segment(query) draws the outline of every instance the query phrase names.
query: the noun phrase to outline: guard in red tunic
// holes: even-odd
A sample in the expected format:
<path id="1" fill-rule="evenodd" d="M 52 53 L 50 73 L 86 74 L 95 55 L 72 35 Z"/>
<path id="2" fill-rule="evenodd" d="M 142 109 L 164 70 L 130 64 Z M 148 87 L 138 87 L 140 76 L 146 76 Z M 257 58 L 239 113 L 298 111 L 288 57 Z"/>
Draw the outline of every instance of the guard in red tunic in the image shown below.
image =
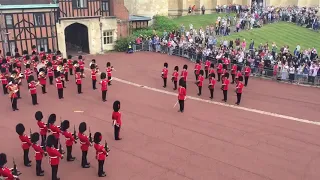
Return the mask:
<path id="1" fill-rule="evenodd" d="M 20 139 L 22 143 L 22 147 L 24 154 L 24 165 L 28 167 L 32 166 L 31 165 L 31 161 L 29 159 L 29 149 L 32 144 L 30 140 L 30 136 L 29 138 L 25 133 L 24 135 L 25 129 L 24 124 L 20 123 L 16 125 L 16 132 L 19 136 L 19 140 Z"/>
<path id="2" fill-rule="evenodd" d="M 41 146 L 36 143 L 39 141 L 39 133 L 36 132 L 32 134 L 31 137 L 32 146 L 35 152 L 36 168 L 36 175 L 39 176 L 44 176 L 44 172 L 41 167 L 43 157 L 45 154 L 45 152 Z"/>
<path id="3" fill-rule="evenodd" d="M 63 93 L 63 85 L 62 80 L 60 74 L 60 72 L 55 73 L 57 74 L 57 78 L 55 79 L 56 83 L 56 86 L 58 91 L 58 95 L 59 99 L 63 99 L 64 98 Z"/>
<path id="4" fill-rule="evenodd" d="M 213 73 L 215 77 L 214 63 L 213 65 L 213 62 L 210 66 L 209 73 L 209 84 L 210 84 L 212 76 Z"/>
<path id="5" fill-rule="evenodd" d="M 179 73 L 178 74 L 179 68 L 180 67 L 176 66 L 174 67 L 174 71 L 172 75 L 172 79 L 171 79 L 174 84 L 174 86 L 173 90 L 177 90 L 177 84 Z"/>
<path id="6" fill-rule="evenodd" d="M 49 79 L 50 85 L 54 85 L 53 84 L 54 70 L 52 66 L 52 64 L 53 63 L 49 62 L 47 64 L 47 72 Z"/>
<path id="7" fill-rule="evenodd" d="M 81 71 L 80 67 L 78 67 L 76 68 L 75 81 L 76 81 L 78 94 L 82 94 L 82 82 Z"/>
<path id="8" fill-rule="evenodd" d="M 67 161 L 74 161 L 75 159 L 76 158 L 72 156 L 72 149 L 73 143 L 77 143 L 75 137 L 75 135 L 74 135 L 70 132 L 68 130 L 70 126 L 70 122 L 68 120 L 64 120 L 62 123 L 60 128 L 62 132 L 62 135 L 66 136 L 65 137 L 66 142 L 67 156 Z"/>
<path id="9" fill-rule="evenodd" d="M 200 74 L 201 66 L 200 60 L 196 60 L 195 69 L 194 67 L 194 72 L 196 80 L 197 82 L 198 78 L 199 74 Z"/>
<path id="10" fill-rule="evenodd" d="M 4 94 L 8 94 L 7 88 L 6 87 L 8 83 L 8 81 L 9 73 L 8 75 L 5 68 L 1 68 L 1 72 L 0 76 L 1 84 L 2 82 L 3 92 Z"/>
<path id="11" fill-rule="evenodd" d="M 202 92 L 202 88 L 204 79 L 203 74 L 204 76 L 204 71 L 202 70 L 200 70 L 198 78 L 196 82 L 196 83 L 198 87 L 198 96 L 201 96 Z"/>
<path id="12" fill-rule="evenodd" d="M 54 144 L 57 144 L 58 140 L 52 135 L 49 135 L 47 139 L 46 148 L 47 153 L 49 157 L 49 164 L 51 165 L 52 173 L 52 180 L 59 180 L 61 179 L 57 177 L 59 162 L 60 164 L 60 159 L 63 159 L 63 155 L 60 153 L 58 149 L 54 147 Z"/>
<path id="13" fill-rule="evenodd" d="M 218 81 L 219 83 L 221 79 L 221 75 L 223 70 L 222 60 L 218 60 L 217 72 L 218 76 Z"/>
<path id="14" fill-rule="evenodd" d="M 37 98 L 37 91 L 36 87 L 40 84 L 38 82 L 37 84 L 34 80 L 34 76 L 32 75 L 30 75 L 28 81 L 28 85 L 29 91 L 31 95 L 32 99 L 32 104 L 34 105 L 38 105 Z"/>
<path id="15" fill-rule="evenodd" d="M 188 73 L 187 68 L 188 70 L 188 66 L 186 64 L 183 66 L 183 70 L 181 71 L 181 75 L 180 75 L 182 79 L 183 77 L 184 81 L 187 82 Z M 184 86 L 186 89 L 186 84 L 185 82 L 185 86 Z"/>
<path id="16" fill-rule="evenodd" d="M 230 82 L 229 79 L 229 73 L 225 73 L 224 78 L 224 79 L 221 89 L 223 90 L 223 94 L 224 98 L 223 97 L 222 101 L 227 102 L 227 95 Z"/>
<path id="17" fill-rule="evenodd" d="M 234 84 L 237 71 L 238 67 L 237 68 L 237 64 L 233 64 L 231 70 L 232 81 L 231 84 Z"/>
<path id="18" fill-rule="evenodd" d="M 35 119 L 37 120 L 37 124 L 39 128 L 39 130 L 41 137 L 41 145 L 44 149 L 45 151 L 45 144 L 47 136 L 47 133 L 48 129 L 46 124 L 42 121 L 43 117 L 43 115 L 41 111 L 37 111 L 35 114 Z"/>
<path id="19" fill-rule="evenodd" d="M 63 70 L 65 81 L 69 81 L 68 77 L 69 78 L 68 74 L 69 76 L 68 70 L 69 72 L 69 68 L 67 63 L 67 59 L 63 59 L 62 64 Z"/>
<path id="20" fill-rule="evenodd" d="M 70 75 L 73 75 L 73 63 L 72 56 L 70 55 L 68 55 L 68 61 L 67 62 L 69 70 Z"/>
<path id="21" fill-rule="evenodd" d="M 184 102 L 186 99 L 186 90 L 185 85 L 186 83 L 183 78 L 180 78 L 179 82 L 178 95 L 178 100 L 180 108 L 178 112 L 179 112 L 183 113 L 184 111 Z"/>
<path id="22" fill-rule="evenodd" d="M 28 80 L 29 76 L 32 75 L 33 72 L 32 71 L 30 68 L 30 64 L 27 64 L 26 67 L 25 72 L 24 70 L 25 79 Z"/>
<path id="23" fill-rule="evenodd" d="M 237 86 L 236 87 L 237 101 L 235 104 L 238 105 L 240 104 L 241 100 L 242 93 L 244 85 L 243 82 L 243 78 L 242 76 L 238 78 Z"/>
<path id="24" fill-rule="evenodd" d="M 211 66 L 211 62 L 207 59 L 205 63 L 205 69 L 204 67 L 205 71 L 205 78 L 208 79 L 209 75 L 209 69 Z"/>
<path id="25" fill-rule="evenodd" d="M 98 176 L 101 177 L 105 177 L 106 175 L 106 173 L 104 171 L 104 164 L 105 160 L 108 155 L 108 153 L 103 145 L 100 143 L 102 139 L 102 136 L 100 132 L 96 132 L 94 135 L 94 147 L 96 151 L 96 158 L 98 161 Z"/>
<path id="26" fill-rule="evenodd" d="M 209 88 L 208 86 L 210 93 L 210 99 L 213 99 L 213 95 L 216 82 L 215 78 L 215 74 L 213 72 L 211 75 L 210 73 L 210 77 Z"/>
<path id="27" fill-rule="evenodd" d="M 121 113 L 119 112 L 120 108 L 120 100 L 119 102 L 118 100 L 113 103 L 113 108 L 114 112 L 112 113 L 112 117 L 114 129 L 114 134 L 115 140 L 120 140 L 123 138 L 120 138 L 120 131 L 122 124 Z"/>
<path id="28" fill-rule="evenodd" d="M 98 89 L 96 87 L 97 77 L 96 76 L 98 72 L 96 68 L 96 65 L 95 64 L 91 64 L 90 67 L 91 71 L 91 75 L 92 83 L 93 90 Z"/>
<path id="29" fill-rule="evenodd" d="M 58 148 L 58 143 L 60 139 L 60 135 L 61 131 L 60 132 L 60 127 L 55 125 L 56 119 L 56 114 L 50 114 L 49 116 L 47 125 L 48 129 L 57 140 L 57 142 L 56 140 L 54 146 L 57 150 Z"/>
<path id="30" fill-rule="evenodd" d="M 84 134 L 87 129 L 86 123 L 85 122 L 81 122 L 79 125 L 79 130 L 78 137 L 81 145 L 80 147 L 82 152 L 82 156 L 81 165 L 83 168 L 88 168 L 90 167 L 90 163 L 87 162 L 87 157 L 89 146 L 93 146 L 92 145 L 91 143 L 93 142 L 91 134 L 91 132 L 89 132 L 89 137 Z"/>
<path id="31" fill-rule="evenodd" d="M 102 101 L 105 102 L 106 100 L 107 92 L 108 88 L 108 84 L 109 80 L 107 79 L 106 78 L 106 73 L 102 72 L 100 76 L 101 80 L 99 83 L 101 85 L 102 97 Z M 110 80 L 112 80 L 111 78 Z"/>
<path id="32" fill-rule="evenodd" d="M 164 63 L 164 68 L 162 69 L 161 76 L 163 79 L 163 85 L 164 83 L 163 87 L 166 88 L 167 84 L 168 70 L 168 63 Z"/>
<path id="33" fill-rule="evenodd" d="M 3 178 L 5 180 L 19 180 L 18 174 L 14 174 L 14 169 L 10 169 L 4 165 L 8 164 L 7 163 L 7 158 L 6 154 L 2 153 L 0 155 L 0 179 Z"/>
<path id="34" fill-rule="evenodd" d="M 81 74 L 82 78 L 84 74 L 84 71 L 85 63 L 83 58 L 80 54 L 78 57 L 78 62 Z"/>
<path id="35" fill-rule="evenodd" d="M 112 79 L 112 71 L 114 70 L 113 65 L 112 67 L 110 62 L 107 62 L 106 66 L 106 70 L 109 82 L 108 83 L 109 86 L 112 85 L 110 79 Z"/>
<path id="36" fill-rule="evenodd" d="M 47 78 L 45 72 L 46 71 L 42 68 L 40 68 L 39 71 L 38 79 L 42 89 L 42 93 L 44 94 L 48 93 L 46 91 L 46 86 Z"/>
<path id="37" fill-rule="evenodd" d="M 8 81 L 9 81 L 8 85 L 6 87 L 9 93 L 10 100 L 13 112 L 14 111 L 19 110 L 17 106 L 18 99 L 18 95 L 19 89 L 18 84 L 15 84 L 15 81 L 11 76 Z"/>
<path id="38" fill-rule="evenodd" d="M 244 67 L 244 71 L 245 81 L 244 86 L 247 86 L 248 84 L 248 80 L 250 76 L 251 71 L 250 64 L 251 63 L 247 63 L 245 69 Z"/>

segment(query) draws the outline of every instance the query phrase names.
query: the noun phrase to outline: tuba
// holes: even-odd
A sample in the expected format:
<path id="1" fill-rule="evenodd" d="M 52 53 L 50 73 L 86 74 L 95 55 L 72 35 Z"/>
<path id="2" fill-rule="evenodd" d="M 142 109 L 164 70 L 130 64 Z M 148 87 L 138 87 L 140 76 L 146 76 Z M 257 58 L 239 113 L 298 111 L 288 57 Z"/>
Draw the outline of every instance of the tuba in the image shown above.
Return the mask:
<path id="1" fill-rule="evenodd" d="M 64 68 L 62 67 L 64 66 L 60 65 L 57 67 L 57 71 L 60 71 L 58 72 L 63 73 Z"/>
<path id="2" fill-rule="evenodd" d="M 12 89 L 10 89 L 9 96 L 11 98 L 13 94 L 18 92 L 19 91 L 18 86 L 17 84 L 12 84 Z"/>

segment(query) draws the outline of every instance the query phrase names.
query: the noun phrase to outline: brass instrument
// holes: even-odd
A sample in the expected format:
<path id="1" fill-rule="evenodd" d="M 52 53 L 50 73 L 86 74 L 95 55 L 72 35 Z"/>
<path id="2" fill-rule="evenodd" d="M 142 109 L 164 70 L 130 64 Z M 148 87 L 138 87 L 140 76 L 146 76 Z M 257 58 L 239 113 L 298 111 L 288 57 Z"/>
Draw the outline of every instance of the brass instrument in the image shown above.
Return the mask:
<path id="1" fill-rule="evenodd" d="M 25 67 L 27 64 L 31 64 L 31 60 L 28 60 L 25 64 L 24 62 Z"/>
<path id="2" fill-rule="evenodd" d="M 60 71 L 58 72 L 63 73 L 64 68 L 62 67 L 64 66 L 60 65 L 57 67 L 57 71 Z"/>
<path id="3" fill-rule="evenodd" d="M 73 65 L 75 66 L 73 67 L 77 67 L 76 68 L 80 66 L 79 63 L 77 63 Z"/>
<path id="4" fill-rule="evenodd" d="M 39 74 L 40 76 L 44 78 L 45 77 L 47 76 L 45 74 L 42 70 Z"/>
<path id="5" fill-rule="evenodd" d="M 17 84 L 13 84 L 12 87 L 12 88 L 9 93 L 9 97 L 11 98 L 13 94 L 18 92 L 19 90 L 19 89 Z"/>

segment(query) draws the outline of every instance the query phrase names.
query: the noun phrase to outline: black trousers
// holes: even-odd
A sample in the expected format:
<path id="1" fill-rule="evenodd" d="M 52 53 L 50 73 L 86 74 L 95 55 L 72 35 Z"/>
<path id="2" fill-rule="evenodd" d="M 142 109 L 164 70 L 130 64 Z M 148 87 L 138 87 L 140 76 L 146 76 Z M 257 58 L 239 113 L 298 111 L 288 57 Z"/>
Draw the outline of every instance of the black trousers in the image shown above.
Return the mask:
<path id="1" fill-rule="evenodd" d="M 63 88 L 59 89 L 58 90 L 58 95 L 59 99 L 62 99 L 63 97 Z"/>
<path id="2" fill-rule="evenodd" d="M 55 141 L 53 145 L 57 150 L 59 147 L 58 148 L 59 140 L 59 139 Z M 59 150 L 60 150 L 61 149 L 59 149 Z"/>
<path id="3" fill-rule="evenodd" d="M 44 149 L 45 149 L 46 141 L 47 136 L 45 135 L 41 135 L 41 145 L 43 148 Z"/>
<path id="4" fill-rule="evenodd" d="M 57 179 L 58 165 L 51 165 L 52 171 L 52 180 L 57 180 Z"/>
<path id="5" fill-rule="evenodd" d="M 242 93 L 237 93 L 237 102 L 235 103 L 240 104 L 241 100 Z"/>
<path id="6" fill-rule="evenodd" d="M 249 85 L 248 84 L 248 82 L 249 76 L 245 76 L 245 86 Z"/>
<path id="7" fill-rule="evenodd" d="M 223 93 L 224 99 L 222 100 L 227 101 L 227 90 L 223 90 Z"/>
<path id="8" fill-rule="evenodd" d="M 65 81 L 61 81 L 63 86 L 64 89 L 65 87 Z"/>
<path id="9" fill-rule="evenodd" d="M 177 81 L 174 81 L 174 90 L 178 89 L 177 88 Z"/>
<path id="10" fill-rule="evenodd" d="M 209 88 L 210 92 L 210 98 L 213 98 L 214 89 Z"/>
<path id="11" fill-rule="evenodd" d="M 218 82 L 220 82 L 221 78 L 221 73 L 218 73 Z"/>
<path id="12" fill-rule="evenodd" d="M 120 132 L 120 128 L 122 127 L 115 125 L 114 126 L 114 134 L 115 140 L 119 140 L 120 138 L 119 136 Z"/>
<path id="13" fill-rule="evenodd" d="M 98 176 L 102 176 L 104 173 L 104 169 L 103 171 L 104 167 L 103 169 L 104 165 L 104 160 L 98 160 Z"/>
<path id="14" fill-rule="evenodd" d="M 195 77 L 197 81 L 198 79 L 198 77 L 199 75 L 195 73 Z"/>
<path id="15" fill-rule="evenodd" d="M 68 160 L 72 159 L 72 146 L 66 146 L 67 152 L 67 160 Z"/>
<path id="16" fill-rule="evenodd" d="M 68 81 L 69 81 L 68 76 L 68 72 L 66 72 L 64 73 L 65 77 L 65 80 Z"/>
<path id="17" fill-rule="evenodd" d="M 55 71 L 54 69 L 54 77 L 57 78 L 57 74 L 58 74 L 56 69 Z"/>
<path id="18" fill-rule="evenodd" d="M 77 88 L 78 94 L 81 94 L 82 92 L 82 84 L 77 84 Z"/>
<path id="19" fill-rule="evenodd" d="M 198 95 L 201 95 L 202 93 L 202 86 L 198 86 Z"/>
<path id="20" fill-rule="evenodd" d="M 23 158 L 24 156 L 23 160 L 24 158 L 24 165 L 27 166 L 30 162 L 28 154 L 29 156 L 29 149 L 25 149 L 23 150 L 24 152 Z"/>
<path id="21" fill-rule="evenodd" d="M 18 109 L 17 106 L 17 98 L 11 98 L 12 109 L 14 110 Z"/>
<path id="22" fill-rule="evenodd" d="M 234 84 L 235 80 L 235 74 L 231 74 L 232 78 L 232 84 Z"/>
<path id="23" fill-rule="evenodd" d="M 49 81 L 50 85 L 53 85 L 53 76 L 49 76 Z"/>
<path id="24" fill-rule="evenodd" d="M 167 85 L 167 78 L 163 78 L 163 87 L 166 87 Z"/>
<path id="25" fill-rule="evenodd" d="M 8 92 L 6 86 L 8 84 L 4 84 L 2 85 L 3 87 L 3 92 L 4 94 L 8 94 Z"/>
<path id="26" fill-rule="evenodd" d="M 110 76 L 108 76 L 108 81 L 109 79 L 108 85 L 111 85 L 111 81 L 110 81 L 112 77 Z"/>
<path id="27" fill-rule="evenodd" d="M 70 75 L 73 75 L 73 68 L 69 68 L 69 71 Z"/>
<path id="28" fill-rule="evenodd" d="M 37 105 L 38 104 L 37 101 L 37 94 L 31 94 L 32 99 L 32 103 L 33 105 Z"/>
<path id="29" fill-rule="evenodd" d="M 92 86 L 95 91 L 96 88 L 97 90 L 96 85 L 97 80 L 92 80 Z"/>
<path id="30" fill-rule="evenodd" d="M 46 85 L 42 85 L 42 92 L 43 94 L 46 93 Z"/>
<path id="31" fill-rule="evenodd" d="M 20 91 L 20 89 L 17 93 L 17 98 L 21 98 Z"/>
<path id="32" fill-rule="evenodd" d="M 208 70 L 205 70 L 205 77 L 207 80 L 208 76 Z"/>
<path id="33" fill-rule="evenodd" d="M 102 91 L 102 100 L 105 101 L 106 101 L 107 90 L 103 90 L 105 91 Z"/>
<path id="34" fill-rule="evenodd" d="M 84 167 L 88 164 L 87 159 L 87 155 L 88 151 L 82 151 L 82 157 L 81 166 Z"/>
<path id="35" fill-rule="evenodd" d="M 36 160 L 36 175 L 40 175 L 42 172 L 41 163 L 42 165 L 42 160 Z"/>
<path id="36" fill-rule="evenodd" d="M 184 111 L 184 100 L 179 100 L 179 104 L 180 110 L 179 108 L 180 112 L 182 112 Z"/>

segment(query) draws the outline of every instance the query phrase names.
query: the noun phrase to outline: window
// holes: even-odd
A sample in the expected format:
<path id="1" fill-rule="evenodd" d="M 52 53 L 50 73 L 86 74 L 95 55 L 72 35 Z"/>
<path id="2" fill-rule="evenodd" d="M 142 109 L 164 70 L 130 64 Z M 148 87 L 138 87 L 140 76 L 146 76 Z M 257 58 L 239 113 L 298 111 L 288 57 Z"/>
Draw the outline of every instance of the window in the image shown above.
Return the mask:
<path id="1" fill-rule="evenodd" d="M 107 1 L 102 1 L 102 7 L 101 8 L 103 12 L 105 12 L 109 11 L 109 2 Z"/>
<path id="2" fill-rule="evenodd" d="M 87 8 L 87 0 L 72 0 L 72 4 L 73 8 Z"/>
<path id="3" fill-rule="evenodd" d="M 5 16 L 6 20 L 6 25 L 8 28 L 13 27 L 13 19 L 11 15 L 7 15 Z"/>
<path id="4" fill-rule="evenodd" d="M 42 13 L 36 13 L 38 14 L 34 14 L 34 20 L 35 26 L 44 26 L 45 24 L 45 15 Z"/>
<path id="5" fill-rule="evenodd" d="M 14 41 L 9 41 L 9 47 L 10 45 L 9 49 L 12 51 L 10 52 L 14 52 L 16 48 L 16 42 Z"/>
<path id="6" fill-rule="evenodd" d="M 104 31 L 103 34 L 103 38 L 104 44 L 113 44 L 113 31 Z"/>
<path id="7" fill-rule="evenodd" d="M 45 52 L 49 51 L 48 50 L 48 40 L 46 39 L 37 39 L 37 48 L 38 52 L 40 52 L 40 48 L 44 48 Z"/>

